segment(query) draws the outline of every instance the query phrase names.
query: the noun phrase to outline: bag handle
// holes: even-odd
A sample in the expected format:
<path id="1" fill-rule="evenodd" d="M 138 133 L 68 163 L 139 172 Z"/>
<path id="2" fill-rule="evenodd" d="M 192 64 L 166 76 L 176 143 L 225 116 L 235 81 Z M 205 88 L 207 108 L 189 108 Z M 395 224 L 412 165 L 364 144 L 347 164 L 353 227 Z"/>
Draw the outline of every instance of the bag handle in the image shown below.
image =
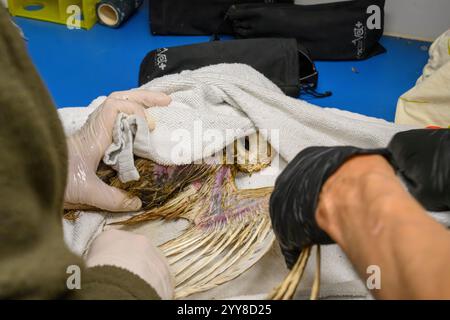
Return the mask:
<path id="1" fill-rule="evenodd" d="M 213 34 L 210 41 L 220 41 L 220 35 L 222 32 L 226 23 L 228 22 L 229 18 L 229 9 L 228 9 L 224 16 L 223 20 L 221 22 L 216 29 L 216 30 Z"/>

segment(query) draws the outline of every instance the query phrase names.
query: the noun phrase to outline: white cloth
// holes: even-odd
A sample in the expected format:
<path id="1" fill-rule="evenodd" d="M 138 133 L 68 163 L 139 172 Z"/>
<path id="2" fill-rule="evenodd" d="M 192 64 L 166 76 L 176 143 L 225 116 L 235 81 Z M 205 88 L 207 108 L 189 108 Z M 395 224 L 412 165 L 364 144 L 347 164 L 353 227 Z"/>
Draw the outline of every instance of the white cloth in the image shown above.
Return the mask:
<path id="1" fill-rule="evenodd" d="M 237 182 L 239 187 L 251 188 L 272 185 L 277 175 L 283 167 L 284 160 L 289 161 L 302 149 L 315 145 L 351 145 L 367 148 L 385 147 L 393 135 L 397 132 L 407 130 L 410 126 L 398 126 L 385 121 L 335 109 L 321 108 L 302 101 L 287 97 L 272 83 L 258 72 L 247 65 L 217 65 L 156 79 L 142 88 L 169 93 L 173 102 L 169 107 L 148 109 L 149 113 L 156 119 L 157 127 L 148 137 L 149 154 L 151 159 L 162 164 L 176 164 L 190 162 L 209 155 L 221 149 L 239 137 L 253 133 L 257 129 L 278 130 L 278 138 L 268 133 L 266 137 L 282 156 L 279 167 L 270 170 L 271 174 L 258 174 L 251 177 L 240 177 Z M 279 250 L 273 250 L 252 268 L 235 280 L 204 293 L 193 296 L 192 298 L 225 298 L 237 296 L 256 296 L 263 297 L 280 282 L 287 272 Z M 323 249 L 322 257 L 323 269 L 322 275 L 323 297 L 368 297 L 364 285 L 359 279 L 342 251 L 336 246 L 328 246 Z M 203 148 L 192 148 L 188 158 L 173 158 L 172 149 L 179 147 L 176 133 L 190 133 L 193 139 L 198 135 L 198 123 L 203 125 L 203 130 L 217 130 L 225 135 L 223 140 L 217 139 Z M 100 97 L 87 108 L 60 109 L 60 115 L 67 134 L 72 133 L 83 124 L 90 112 L 105 99 Z M 133 230 L 147 235 L 156 243 L 162 243 L 160 238 L 147 230 L 151 222 Z M 311 263 L 307 270 L 306 279 L 301 288 L 306 289 L 312 282 L 314 271 Z M 85 223 L 85 215 L 76 221 L 82 230 Z M 233 129 L 232 135 L 226 136 L 227 129 Z M 448 215 L 439 215 L 449 223 Z M 173 227 L 174 236 L 181 229 Z M 164 232 L 163 237 L 167 240 L 168 232 Z M 300 298 L 305 291 L 299 290 Z M 192 140 L 181 142 L 191 144 Z M 72 232 L 66 228 L 64 232 Z"/>
<path id="2" fill-rule="evenodd" d="M 285 161 L 290 161 L 303 149 L 310 146 L 320 146 L 349 145 L 367 148 L 385 147 L 395 133 L 411 128 L 406 126 L 397 126 L 386 121 L 335 109 L 317 107 L 304 101 L 288 97 L 277 87 L 260 73 L 248 66 L 237 64 L 222 64 L 158 78 L 142 87 L 147 89 L 167 93 L 172 97 L 173 103 L 167 108 L 151 108 L 147 111 L 155 118 L 157 125 L 149 140 L 151 158 L 162 164 L 182 164 L 184 159 L 173 158 L 173 150 L 179 147 L 180 141 L 175 139 L 178 132 L 190 133 L 195 139 L 200 123 L 204 133 L 209 129 L 223 132 L 233 130 L 233 135 L 225 136 L 223 140 L 218 139 L 202 148 L 193 148 L 190 161 L 200 159 L 207 149 L 217 152 L 236 139 L 254 132 L 258 128 Z M 271 136 L 271 129 L 279 133 L 277 137 Z M 277 138 L 279 142 L 271 140 Z"/>
<path id="3" fill-rule="evenodd" d="M 128 115 L 124 113 L 120 113 L 117 117 L 113 132 L 113 142 L 106 151 L 103 160 L 105 164 L 110 166 L 118 172 L 119 178 L 123 183 L 131 181 L 138 181 L 140 177 L 138 172 L 134 164 L 134 155 L 144 158 L 150 159 L 151 155 L 147 153 L 150 133 L 148 126 L 147 121 L 141 117 L 134 115 Z"/>
<path id="4" fill-rule="evenodd" d="M 80 213 L 76 221 L 71 221 L 64 219 L 63 220 L 64 239 L 69 248 L 74 253 L 80 256 L 83 256 L 92 241 L 103 229 L 106 223 L 106 218 L 107 214 L 91 212 L 80 212 Z"/>

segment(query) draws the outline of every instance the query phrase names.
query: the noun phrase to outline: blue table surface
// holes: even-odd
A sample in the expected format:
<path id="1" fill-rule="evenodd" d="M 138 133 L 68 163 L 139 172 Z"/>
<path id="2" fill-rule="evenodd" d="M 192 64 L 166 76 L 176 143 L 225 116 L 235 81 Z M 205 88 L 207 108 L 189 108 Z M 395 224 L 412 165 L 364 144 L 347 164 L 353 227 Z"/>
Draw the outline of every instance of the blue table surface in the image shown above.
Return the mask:
<path id="1" fill-rule="evenodd" d="M 28 50 L 39 72 L 44 80 L 58 107 L 85 106 L 98 96 L 105 95 L 115 91 L 137 87 L 139 67 L 142 60 L 147 53 L 156 48 L 209 41 L 210 36 L 152 36 L 150 32 L 148 3 L 146 2 L 125 25 L 118 29 L 113 29 L 97 24 L 90 30 L 69 30 L 66 26 L 18 17 L 13 18 L 22 29 L 28 41 Z M 339 62 L 316 62 L 319 73 L 319 91 L 333 91 L 333 97 L 319 99 L 302 95 L 303 99 L 320 106 L 333 107 L 393 121 L 398 97 L 414 85 L 428 59 L 429 43 L 386 37 L 380 42 L 387 48 L 388 53 L 363 61 Z"/>

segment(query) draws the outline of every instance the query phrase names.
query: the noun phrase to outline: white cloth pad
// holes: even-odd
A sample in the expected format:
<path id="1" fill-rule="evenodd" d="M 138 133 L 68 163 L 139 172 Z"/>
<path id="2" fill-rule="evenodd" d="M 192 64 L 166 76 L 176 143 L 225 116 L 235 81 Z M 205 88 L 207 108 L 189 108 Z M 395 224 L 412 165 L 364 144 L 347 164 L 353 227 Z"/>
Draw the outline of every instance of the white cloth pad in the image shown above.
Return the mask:
<path id="1" fill-rule="evenodd" d="M 110 166 L 118 172 L 119 178 L 122 182 L 138 181 L 140 177 L 138 172 L 134 164 L 134 155 L 144 158 L 150 159 L 152 157 L 148 153 L 148 143 L 150 134 L 146 120 L 142 117 L 134 115 L 128 115 L 124 113 L 120 113 L 117 117 L 113 132 L 113 142 L 106 151 L 103 160 L 105 164 Z"/>

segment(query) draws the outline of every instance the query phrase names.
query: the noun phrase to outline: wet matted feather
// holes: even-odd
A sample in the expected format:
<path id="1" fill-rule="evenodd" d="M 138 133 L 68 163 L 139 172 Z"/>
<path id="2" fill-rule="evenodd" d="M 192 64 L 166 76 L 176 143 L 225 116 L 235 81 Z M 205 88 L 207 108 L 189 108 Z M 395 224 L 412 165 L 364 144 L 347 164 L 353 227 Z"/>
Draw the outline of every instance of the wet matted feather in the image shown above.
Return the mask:
<path id="1" fill-rule="evenodd" d="M 198 292 L 208 290 L 235 278 L 253 266 L 271 247 L 274 241 L 274 235 L 271 229 L 270 218 L 268 212 L 269 198 L 273 188 L 266 188 L 246 190 L 238 190 L 235 184 L 235 166 L 220 165 L 213 168 L 207 176 L 193 182 L 176 195 L 161 206 L 152 208 L 121 223 L 128 225 L 158 219 L 172 220 L 179 219 L 186 219 L 191 223 L 178 237 L 159 246 L 167 258 L 175 276 L 176 288 L 176 298 L 182 298 Z M 145 170 L 151 167 L 146 165 L 138 167 Z M 136 194 L 143 199 L 146 194 Z M 142 172 L 142 177 L 148 176 L 146 172 Z"/>
<path id="2" fill-rule="evenodd" d="M 184 219 L 190 220 L 190 225 L 176 238 L 164 243 L 160 247 L 167 258 L 175 275 L 176 287 L 176 298 L 182 298 L 198 292 L 205 291 L 236 278 L 260 260 L 271 247 L 275 239 L 271 226 L 268 212 L 269 198 L 273 188 L 238 190 L 235 184 L 235 173 L 239 170 L 237 165 L 188 165 L 176 167 L 165 167 L 144 159 L 136 159 L 136 165 L 141 177 L 140 181 L 122 184 L 115 173 L 110 167 L 101 166 L 97 174 L 108 184 L 124 189 L 131 194 L 139 196 L 143 201 L 145 211 L 121 223 L 128 225 L 159 219 L 169 220 Z M 284 281 L 268 298 L 273 299 L 292 299 L 303 274 L 310 252 L 309 248 L 303 252 L 294 268 Z M 318 255 L 316 277 L 311 295 L 314 300 L 318 295 L 320 276 L 320 258 Z"/>
<path id="3" fill-rule="evenodd" d="M 250 173 L 259 171 L 270 165 L 271 154 L 258 154 L 256 157 L 242 145 L 236 148 L 235 160 L 244 159 L 244 163 L 228 165 L 194 164 L 181 166 L 163 166 L 146 159 L 136 159 L 135 163 L 140 175 L 140 180 L 135 182 L 121 183 L 116 174 L 111 168 L 101 165 L 97 173 L 104 182 L 127 191 L 130 195 L 137 196 L 143 201 L 144 211 L 119 224 L 129 225 L 159 219 L 167 220 L 186 219 L 191 223 L 180 235 L 160 246 L 169 262 L 176 281 L 175 298 L 182 298 L 198 292 L 205 291 L 236 278 L 258 262 L 272 246 L 275 238 L 271 228 L 269 213 L 269 199 L 273 188 L 239 190 L 235 184 L 235 175 L 237 171 Z"/>
<path id="4" fill-rule="evenodd" d="M 126 191 L 133 196 L 137 196 L 143 201 L 143 210 L 148 210 L 162 205 L 194 182 L 200 182 L 207 177 L 215 173 L 222 165 L 204 164 L 193 164 L 174 166 L 168 166 L 160 165 L 150 160 L 138 158 L 135 161 L 135 165 L 140 175 L 139 181 L 133 181 L 126 183 L 122 183 L 113 169 L 101 163 L 97 171 L 97 175 L 106 183 L 110 185 Z M 259 134 L 257 133 L 252 135 L 235 141 L 233 145 L 233 152 L 231 155 L 231 160 L 228 159 L 227 149 L 223 150 L 221 156 L 226 164 L 228 164 L 235 170 L 250 174 L 261 170 L 268 167 L 271 163 L 273 151 L 271 145 L 267 142 L 262 140 Z"/>
<path id="5" fill-rule="evenodd" d="M 190 210 L 184 211 L 181 216 L 192 222 L 191 226 L 179 237 L 161 246 L 175 272 L 176 286 L 176 298 L 184 297 L 194 293 L 210 289 L 235 278 L 255 264 L 271 247 L 274 240 L 268 212 L 269 197 L 272 189 L 238 190 L 234 184 L 234 176 L 230 167 L 221 167 L 215 175 L 201 186 L 198 193 L 200 196 Z"/>

